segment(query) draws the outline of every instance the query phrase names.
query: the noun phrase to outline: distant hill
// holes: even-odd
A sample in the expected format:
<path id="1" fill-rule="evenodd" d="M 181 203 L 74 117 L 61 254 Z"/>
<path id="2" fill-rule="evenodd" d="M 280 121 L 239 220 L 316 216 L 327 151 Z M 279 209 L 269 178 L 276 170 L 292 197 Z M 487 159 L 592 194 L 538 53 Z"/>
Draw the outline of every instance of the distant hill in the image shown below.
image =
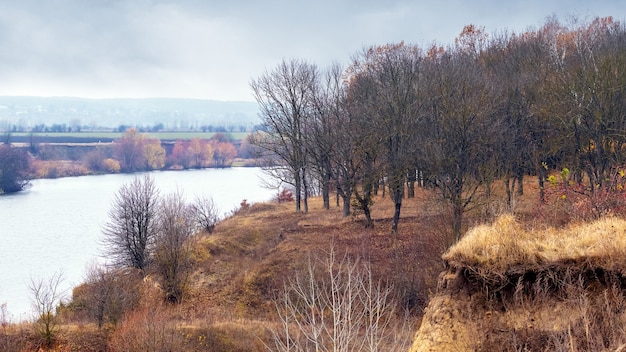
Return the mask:
<path id="1" fill-rule="evenodd" d="M 200 129 L 204 126 L 211 126 L 230 127 L 238 130 L 241 126 L 249 128 L 259 123 L 257 115 L 258 111 L 258 106 L 256 102 L 237 101 L 221 101 L 194 99 L 156 98 L 134 99 L 91 99 L 71 97 L 0 96 L 0 130 L 7 126 L 31 127 L 41 124 L 51 125 L 56 124 L 76 125 L 94 127 L 116 127 L 120 125 L 150 126 L 158 124 L 163 124 L 165 128 Z"/>

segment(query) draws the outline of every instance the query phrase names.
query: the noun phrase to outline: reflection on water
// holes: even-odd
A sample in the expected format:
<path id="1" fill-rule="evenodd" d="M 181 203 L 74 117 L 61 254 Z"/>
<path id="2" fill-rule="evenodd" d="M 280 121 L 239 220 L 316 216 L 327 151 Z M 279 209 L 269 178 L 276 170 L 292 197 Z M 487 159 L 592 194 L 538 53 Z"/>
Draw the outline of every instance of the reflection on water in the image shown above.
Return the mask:
<path id="1" fill-rule="evenodd" d="M 31 319 L 30 296 L 27 287 L 31 280 L 45 279 L 58 272 L 63 272 L 65 278 L 64 285 L 69 296 L 71 288 L 80 283 L 88 266 L 99 258 L 102 225 L 108 220 L 108 213 L 113 197 L 119 188 L 137 175 L 108 175 L 42 180 L 34 180 L 27 190 L 21 193 L 0 197 L 0 303 L 6 303 L 9 312 L 15 320 Z M 263 172 L 257 168 L 230 168 L 187 171 L 150 172 L 162 194 L 181 190 L 190 202 L 197 195 L 211 195 L 223 215 L 235 209 L 244 198 L 252 203 L 269 200 L 276 191 L 262 187 Z"/>

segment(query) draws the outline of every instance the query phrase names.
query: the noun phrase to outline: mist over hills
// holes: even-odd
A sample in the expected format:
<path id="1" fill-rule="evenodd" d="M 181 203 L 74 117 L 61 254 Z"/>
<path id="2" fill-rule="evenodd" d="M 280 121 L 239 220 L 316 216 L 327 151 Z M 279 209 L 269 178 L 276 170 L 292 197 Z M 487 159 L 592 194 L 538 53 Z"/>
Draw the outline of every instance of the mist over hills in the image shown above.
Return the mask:
<path id="1" fill-rule="evenodd" d="M 139 98 L 94 99 L 71 97 L 0 96 L 0 131 L 9 128 L 20 130 L 28 130 L 37 125 L 65 124 L 69 126 L 80 126 L 93 129 L 102 128 L 115 128 L 120 125 L 145 127 L 163 124 L 164 129 L 201 130 L 209 127 L 223 127 L 236 130 L 244 128 L 249 129 L 259 123 L 257 103 L 244 101 L 223 101 L 192 99 L 164 98 Z"/>

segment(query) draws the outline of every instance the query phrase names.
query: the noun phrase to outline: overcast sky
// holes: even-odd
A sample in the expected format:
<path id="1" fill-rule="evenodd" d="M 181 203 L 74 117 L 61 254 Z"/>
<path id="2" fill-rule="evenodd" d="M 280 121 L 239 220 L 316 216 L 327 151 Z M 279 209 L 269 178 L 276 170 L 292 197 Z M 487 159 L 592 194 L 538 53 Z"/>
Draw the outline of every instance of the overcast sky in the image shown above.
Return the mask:
<path id="1" fill-rule="evenodd" d="M 417 0 L 413 1 L 383 0 L 319 0 L 299 1 L 277 0 L 169 0 L 0 0 L 0 95 L 74 96 L 92 98 L 115 98 L 168 97 L 253 101 L 249 85 L 250 80 L 275 67 L 282 59 L 301 58 L 325 68 L 334 61 L 345 64 L 353 54 L 366 46 L 402 41 L 422 45 L 451 43 L 466 24 L 483 25 L 488 33 L 505 30 L 519 32 L 530 27 L 539 27 L 548 16 L 555 15 L 562 21 L 573 15 L 582 18 L 610 15 L 622 22 L 626 17 L 626 0 L 606 0 Z"/>

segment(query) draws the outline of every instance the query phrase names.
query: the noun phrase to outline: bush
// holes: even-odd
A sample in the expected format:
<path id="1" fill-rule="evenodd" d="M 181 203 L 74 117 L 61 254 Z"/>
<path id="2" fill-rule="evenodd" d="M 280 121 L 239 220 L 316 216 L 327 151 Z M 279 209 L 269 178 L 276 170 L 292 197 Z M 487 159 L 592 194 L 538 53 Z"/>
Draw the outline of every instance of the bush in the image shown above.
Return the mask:
<path id="1" fill-rule="evenodd" d="M 108 158 L 103 161 L 103 165 L 104 171 L 108 172 L 109 173 L 119 173 L 121 169 L 120 163 L 116 160 L 111 158 Z"/>
<path id="2" fill-rule="evenodd" d="M 147 307 L 133 312 L 125 318 L 111 336 L 110 341 L 110 347 L 113 352 L 173 351 L 184 351 L 185 340 L 184 337 L 176 328 L 170 317 L 165 314 L 161 308 L 155 307 Z"/>
<path id="3" fill-rule="evenodd" d="M 549 185 L 545 191 L 546 200 L 543 207 L 544 215 L 550 214 L 555 218 L 562 219 L 566 221 L 577 220 L 587 221 L 594 220 L 607 216 L 626 214 L 626 175 L 622 168 L 614 168 L 610 177 L 599 184 L 588 186 L 580 182 L 573 182 L 569 169 L 563 168 L 559 175 L 551 175 L 547 178 Z"/>
<path id="4" fill-rule="evenodd" d="M 32 295 L 32 303 L 37 315 L 34 324 L 34 331 L 40 340 L 40 344 L 45 347 L 50 347 L 55 343 L 59 331 L 58 318 L 56 312 L 56 308 L 62 303 L 62 299 L 64 294 L 60 287 L 64 276 L 60 273 L 54 275 L 46 281 L 42 279 L 38 280 L 31 279 L 29 289 Z"/>
<path id="5" fill-rule="evenodd" d="M 191 206 L 196 225 L 201 229 L 205 231 L 210 234 L 213 232 L 214 228 L 217 223 L 219 219 L 219 209 L 211 197 L 203 196 L 196 197 L 194 202 Z"/>
<path id="6" fill-rule="evenodd" d="M 274 343 L 273 350 L 279 351 L 306 350 L 315 346 L 315 350 L 351 351 L 355 350 L 372 351 L 406 351 L 413 334 L 407 331 L 408 324 L 394 324 L 396 304 L 391 295 L 392 287 L 380 281 L 374 281 L 370 265 L 363 260 L 350 258 L 346 255 L 338 258 L 331 246 L 328 257 L 320 260 L 309 259 L 303 271 L 295 273 L 275 302 L 279 319 L 280 328 L 273 330 Z"/>
<path id="7" fill-rule="evenodd" d="M 287 189 L 283 189 L 283 190 L 279 192 L 274 196 L 273 201 L 280 203 L 290 202 L 294 201 L 293 194 L 293 192 Z"/>

